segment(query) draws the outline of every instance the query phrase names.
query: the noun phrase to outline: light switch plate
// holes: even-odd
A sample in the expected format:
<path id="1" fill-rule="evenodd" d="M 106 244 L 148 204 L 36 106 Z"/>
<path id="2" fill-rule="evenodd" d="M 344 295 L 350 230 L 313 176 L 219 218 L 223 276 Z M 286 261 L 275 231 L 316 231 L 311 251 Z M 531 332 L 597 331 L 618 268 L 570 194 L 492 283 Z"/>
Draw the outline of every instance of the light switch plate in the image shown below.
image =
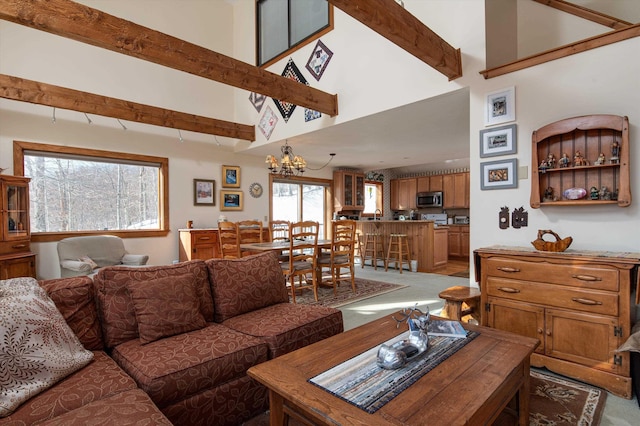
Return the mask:
<path id="1" fill-rule="evenodd" d="M 519 166 L 518 169 L 518 179 L 521 180 L 527 180 L 528 178 L 528 166 L 524 165 L 526 166 Z"/>

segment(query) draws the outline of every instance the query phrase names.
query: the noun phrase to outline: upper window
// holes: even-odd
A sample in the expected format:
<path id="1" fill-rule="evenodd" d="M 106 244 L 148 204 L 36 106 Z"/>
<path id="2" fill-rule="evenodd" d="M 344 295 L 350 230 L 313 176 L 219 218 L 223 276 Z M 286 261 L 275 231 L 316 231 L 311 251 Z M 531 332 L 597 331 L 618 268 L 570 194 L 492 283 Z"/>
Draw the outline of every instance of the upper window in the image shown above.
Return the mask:
<path id="1" fill-rule="evenodd" d="M 265 65 L 282 57 L 292 49 L 302 46 L 319 37 L 333 26 L 330 6 L 327 0 L 258 0 L 256 13 L 257 19 L 257 60 L 259 66 Z"/>
<path id="2" fill-rule="evenodd" d="M 97 233 L 136 237 L 166 235 L 168 216 L 167 194 L 168 182 L 168 159 L 164 158 L 23 142 L 14 142 L 14 151 L 19 162 L 13 166 L 17 173 L 30 178 L 30 225 L 34 241 L 51 241 L 72 235 Z"/>
<path id="3" fill-rule="evenodd" d="M 383 217 L 383 183 L 379 182 L 365 181 L 365 202 L 364 209 L 362 215 L 363 217 L 372 216 Z"/>

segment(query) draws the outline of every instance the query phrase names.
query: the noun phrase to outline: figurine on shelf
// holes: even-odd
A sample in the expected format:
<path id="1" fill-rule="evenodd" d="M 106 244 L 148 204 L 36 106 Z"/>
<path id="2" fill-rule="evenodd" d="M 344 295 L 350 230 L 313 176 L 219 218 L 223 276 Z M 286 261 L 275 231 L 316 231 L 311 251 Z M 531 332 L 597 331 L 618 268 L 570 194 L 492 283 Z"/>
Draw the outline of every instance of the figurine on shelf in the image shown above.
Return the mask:
<path id="1" fill-rule="evenodd" d="M 618 164 L 619 162 L 619 157 L 620 147 L 618 142 L 614 141 L 612 144 L 611 148 L 612 156 L 610 159 L 610 163 L 613 164 Z"/>
<path id="2" fill-rule="evenodd" d="M 548 164 L 546 159 L 543 159 L 540 163 L 538 169 L 541 173 L 545 173 L 548 167 Z"/>
<path id="3" fill-rule="evenodd" d="M 574 166 L 578 167 L 579 166 L 584 166 L 588 165 L 588 163 L 584 158 L 581 152 L 582 151 L 577 150 L 574 156 Z"/>
<path id="4" fill-rule="evenodd" d="M 590 188 L 590 196 L 591 200 L 598 200 L 599 198 L 599 193 L 598 189 L 594 186 Z"/>
<path id="5" fill-rule="evenodd" d="M 606 159 L 604 153 L 600 153 L 598 157 L 594 163 L 596 165 L 603 165 L 606 163 Z"/>
<path id="6" fill-rule="evenodd" d="M 618 191 L 616 190 L 612 192 L 611 191 L 610 198 L 612 200 L 617 201 L 618 197 Z"/>
<path id="7" fill-rule="evenodd" d="M 570 161 L 570 160 L 567 154 L 565 153 L 563 153 L 559 161 L 559 166 L 560 168 L 564 168 L 569 167 Z"/>
<path id="8" fill-rule="evenodd" d="M 554 194 L 554 189 L 550 186 L 546 188 L 544 192 L 543 201 L 557 201 L 557 197 Z"/>
<path id="9" fill-rule="evenodd" d="M 553 153 L 549 153 L 546 160 L 547 166 L 549 168 L 555 168 L 556 166 L 556 161 L 555 157 Z"/>
<path id="10" fill-rule="evenodd" d="M 599 192 L 599 198 L 602 200 L 611 200 L 611 195 L 609 191 L 606 186 L 602 186 Z"/>

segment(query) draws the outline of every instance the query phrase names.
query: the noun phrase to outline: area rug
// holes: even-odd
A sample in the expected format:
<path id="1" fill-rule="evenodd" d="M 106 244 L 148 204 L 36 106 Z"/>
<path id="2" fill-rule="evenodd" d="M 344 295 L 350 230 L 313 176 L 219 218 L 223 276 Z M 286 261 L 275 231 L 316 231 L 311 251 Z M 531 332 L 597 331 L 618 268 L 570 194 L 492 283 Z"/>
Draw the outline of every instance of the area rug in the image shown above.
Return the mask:
<path id="1" fill-rule="evenodd" d="M 568 425 L 597 426 L 600 422 L 606 399 L 607 392 L 597 388 L 561 377 L 553 376 L 532 370 L 530 374 L 530 426 L 546 426 L 550 425 L 559 426 Z"/>
<path id="2" fill-rule="evenodd" d="M 458 272 L 448 275 L 454 277 L 469 278 L 470 274 L 469 270 L 464 271 Z"/>
<path id="3" fill-rule="evenodd" d="M 407 287 L 406 285 L 395 284 L 376 281 L 365 279 L 355 278 L 356 290 L 354 294 L 350 286 L 347 282 L 343 282 L 338 286 L 337 295 L 334 295 L 333 288 L 321 286 L 318 290 L 318 300 L 316 303 L 312 290 L 308 289 L 303 290 L 296 293 L 296 303 L 327 306 L 336 308 L 341 306 L 372 297 L 387 293 Z"/>

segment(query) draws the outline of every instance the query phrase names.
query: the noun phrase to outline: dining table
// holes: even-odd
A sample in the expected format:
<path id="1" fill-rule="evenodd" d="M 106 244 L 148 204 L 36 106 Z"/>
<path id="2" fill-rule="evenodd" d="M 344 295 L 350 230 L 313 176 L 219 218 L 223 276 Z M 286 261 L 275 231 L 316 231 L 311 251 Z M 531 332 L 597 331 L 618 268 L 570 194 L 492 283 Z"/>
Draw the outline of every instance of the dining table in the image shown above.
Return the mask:
<path id="1" fill-rule="evenodd" d="M 240 245 L 242 251 L 260 252 L 271 251 L 278 251 L 289 250 L 291 246 L 289 241 L 275 241 L 273 242 L 251 243 L 244 243 Z M 318 239 L 317 244 L 319 249 L 327 249 L 331 247 L 331 239 Z M 304 241 L 294 241 L 293 245 L 294 249 L 296 245 L 301 245 L 307 243 Z"/>

